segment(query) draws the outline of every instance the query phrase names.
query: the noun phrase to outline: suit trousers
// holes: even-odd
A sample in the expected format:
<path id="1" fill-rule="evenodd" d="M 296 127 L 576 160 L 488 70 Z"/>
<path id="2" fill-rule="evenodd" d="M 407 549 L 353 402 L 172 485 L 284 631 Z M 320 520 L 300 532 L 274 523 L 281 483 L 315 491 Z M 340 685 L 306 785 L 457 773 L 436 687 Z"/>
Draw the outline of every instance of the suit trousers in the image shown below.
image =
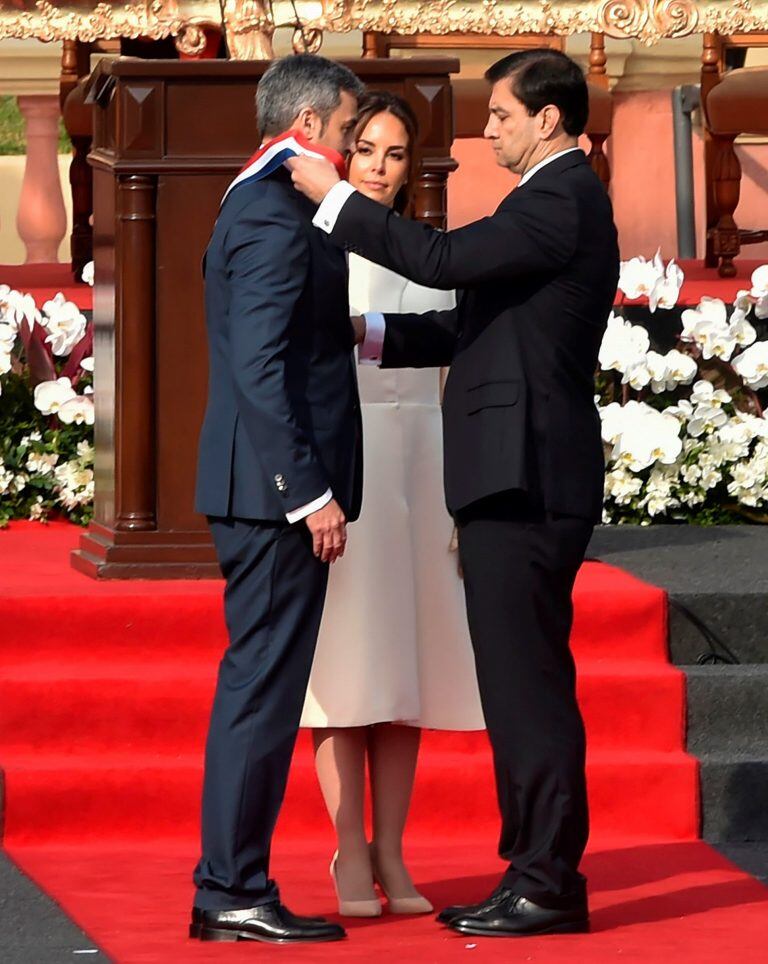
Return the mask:
<path id="1" fill-rule="evenodd" d="M 569 644 L 572 621 L 572 589 L 593 530 L 587 520 L 550 514 L 529 503 L 523 493 L 510 491 L 479 500 L 457 513 L 460 558 L 463 568 L 468 620 L 474 651 L 483 710 L 492 747 L 501 820 L 499 854 L 510 864 L 501 883 L 544 907 L 565 908 L 586 898 L 586 880 L 577 870 L 588 838 L 588 814 L 585 775 L 585 730 L 576 698 L 576 671 Z"/>
<path id="2" fill-rule="evenodd" d="M 274 900 L 279 896 L 275 882 L 269 879 L 269 859 L 272 834 L 283 800 L 322 613 L 329 568 L 313 555 L 311 535 L 305 524 L 258 522 L 233 518 L 209 518 L 209 522 L 226 586 L 224 598 L 229 644 L 221 662 L 206 747 L 202 810 L 202 855 L 193 876 L 197 889 L 195 905 L 204 911 L 246 908 Z"/>

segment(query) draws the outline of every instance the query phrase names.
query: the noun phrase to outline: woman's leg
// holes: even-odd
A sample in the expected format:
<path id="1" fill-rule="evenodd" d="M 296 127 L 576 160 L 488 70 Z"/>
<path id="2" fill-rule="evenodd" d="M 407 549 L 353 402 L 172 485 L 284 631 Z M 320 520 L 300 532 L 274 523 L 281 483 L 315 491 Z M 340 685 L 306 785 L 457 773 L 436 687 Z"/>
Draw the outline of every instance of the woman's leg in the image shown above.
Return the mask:
<path id="1" fill-rule="evenodd" d="M 420 728 L 394 724 L 378 724 L 368 729 L 368 753 L 373 806 L 373 854 L 382 885 L 390 897 L 407 898 L 417 897 L 418 893 L 403 862 L 402 839 L 411 798 L 421 734 Z"/>
<path id="2" fill-rule="evenodd" d="M 367 728 L 361 727 L 318 729 L 313 730 L 316 769 L 324 800 L 335 829 L 338 843 L 337 882 L 340 897 L 348 901 L 376 899 L 364 818 L 365 782 L 365 759 L 367 740 Z"/>

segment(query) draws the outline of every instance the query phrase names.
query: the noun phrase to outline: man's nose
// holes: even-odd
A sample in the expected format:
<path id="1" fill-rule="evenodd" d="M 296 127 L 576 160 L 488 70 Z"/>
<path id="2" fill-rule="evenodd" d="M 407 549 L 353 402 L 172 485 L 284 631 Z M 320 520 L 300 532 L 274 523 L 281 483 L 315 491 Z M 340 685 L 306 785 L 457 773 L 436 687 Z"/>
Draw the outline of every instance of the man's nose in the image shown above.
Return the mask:
<path id="1" fill-rule="evenodd" d="M 483 133 L 483 137 L 487 139 L 491 139 L 495 136 L 495 132 L 493 122 L 493 118 L 489 118 L 487 122 Z"/>

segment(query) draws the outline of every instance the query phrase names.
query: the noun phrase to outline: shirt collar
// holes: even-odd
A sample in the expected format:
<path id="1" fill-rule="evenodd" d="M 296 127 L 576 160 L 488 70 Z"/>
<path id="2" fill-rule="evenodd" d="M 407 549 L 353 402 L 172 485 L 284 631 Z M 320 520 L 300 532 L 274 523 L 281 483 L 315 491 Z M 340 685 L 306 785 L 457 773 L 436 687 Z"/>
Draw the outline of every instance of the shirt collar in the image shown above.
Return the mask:
<path id="1" fill-rule="evenodd" d="M 549 156 L 535 165 L 524 174 L 518 184 L 518 187 L 520 187 L 533 177 L 537 172 L 550 163 L 563 156 L 574 151 L 582 150 L 578 147 L 572 147 Z"/>

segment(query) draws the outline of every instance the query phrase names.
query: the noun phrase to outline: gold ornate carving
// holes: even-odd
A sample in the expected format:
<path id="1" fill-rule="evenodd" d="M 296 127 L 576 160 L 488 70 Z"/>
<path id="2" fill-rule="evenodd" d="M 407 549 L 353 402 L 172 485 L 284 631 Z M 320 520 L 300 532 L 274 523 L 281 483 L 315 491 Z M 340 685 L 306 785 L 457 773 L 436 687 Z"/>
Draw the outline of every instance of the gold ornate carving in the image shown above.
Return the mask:
<path id="1" fill-rule="evenodd" d="M 562 0 L 381 0 L 296 0 L 296 8 L 311 50 L 319 49 L 323 32 L 371 31 L 406 34 L 422 32 L 444 35 L 454 32 L 507 36 L 525 33 L 569 34 L 594 31 L 621 38 L 637 38 L 649 44 L 668 37 L 679 37 L 695 32 L 735 32 L 768 31 L 768 0 Z M 50 40 L 75 39 L 88 40 L 143 36 L 154 39 L 182 35 L 178 47 L 192 52 L 199 43 L 200 24 L 220 24 L 221 16 L 218 0 L 122 0 L 92 4 L 87 0 L 0 0 L 0 39 L 11 37 Z M 277 26 L 295 26 L 295 14 L 290 0 L 225 0 L 225 19 L 233 56 L 267 58 L 272 56 L 272 35 Z M 304 49 L 304 39 L 294 36 L 294 49 Z"/>
<path id="2" fill-rule="evenodd" d="M 292 48 L 295 53 L 310 53 L 315 54 L 319 52 L 322 46 L 323 40 L 323 31 L 316 28 L 295 28 L 292 38 Z"/>
<path id="3" fill-rule="evenodd" d="M 206 36 L 201 25 L 189 23 L 191 24 L 184 24 L 175 38 L 175 46 L 182 53 L 190 55 L 195 55 L 200 53 L 206 46 Z"/>

